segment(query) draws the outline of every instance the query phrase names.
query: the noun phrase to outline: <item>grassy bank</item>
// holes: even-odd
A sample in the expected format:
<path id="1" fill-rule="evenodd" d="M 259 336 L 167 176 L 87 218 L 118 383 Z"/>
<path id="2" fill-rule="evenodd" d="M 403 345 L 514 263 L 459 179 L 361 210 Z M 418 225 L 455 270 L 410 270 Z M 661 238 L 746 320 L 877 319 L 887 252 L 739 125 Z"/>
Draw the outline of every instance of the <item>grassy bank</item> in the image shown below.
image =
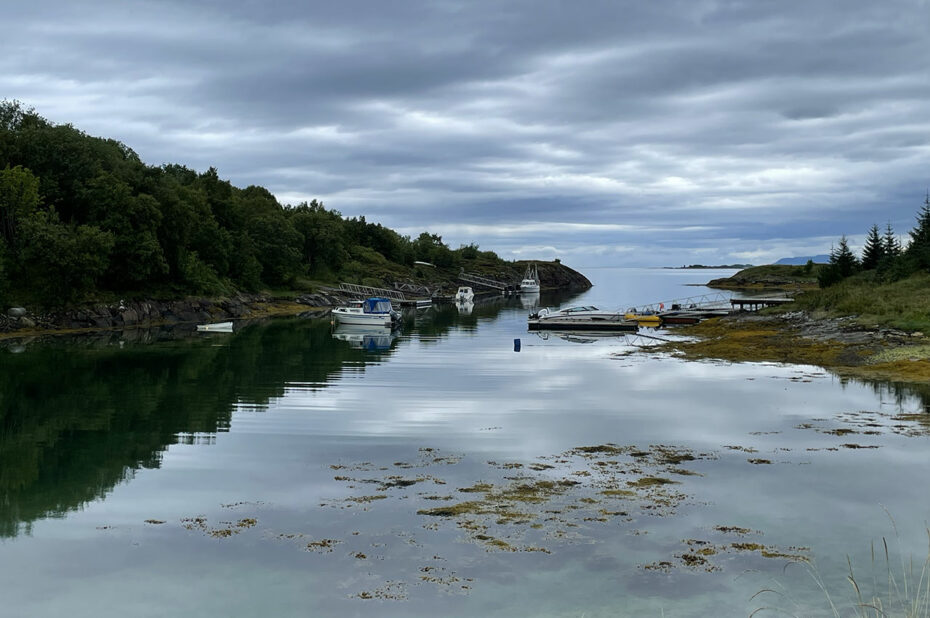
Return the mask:
<path id="1" fill-rule="evenodd" d="M 873 271 L 857 275 L 825 289 L 813 291 L 799 296 L 793 306 L 785 311 L 800 309 L 829 317 L 850 316 L 855 323 L 863 327 L 887 327 L 910 331 L 930 332 L 930 273 L 917 273 L 904 280 L 892 282 L 882 282 Z"/>

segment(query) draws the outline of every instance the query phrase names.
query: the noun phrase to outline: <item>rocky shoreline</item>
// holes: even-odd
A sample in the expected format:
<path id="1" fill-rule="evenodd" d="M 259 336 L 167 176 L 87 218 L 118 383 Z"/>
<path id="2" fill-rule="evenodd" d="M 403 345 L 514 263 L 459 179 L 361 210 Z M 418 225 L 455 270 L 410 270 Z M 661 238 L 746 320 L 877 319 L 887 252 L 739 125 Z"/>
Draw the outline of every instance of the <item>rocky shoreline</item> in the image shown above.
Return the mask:
<path id="1" fill-rule="evenodd" d="M 909 332 L 883 327 L 867 327 L 856 323 L 856 316 L 832 317 L 819 316 L 805 311 L 793 311 L 779 314 L 740 313 L 684 328 L 679 332 L 688 338 L 669 341 L 649 350 L 659 349 L 690 360 L 719 360 L 731 362 L 774 362 L 817 365 L 843 376 L 895 380 L 906 382 L 930 382 L 930 339 L 923 332 Z"/>
<path id="2" fill-rule="evenodd" d="M 240 294 L 219 298 L 197 297 L 173 300 L 138 300 L 90 304 L 59 310 L 39 311 L 21 307 L 10 307 L 0 317 L 0 337 L 30 334 L 81 331 L 100 329 L 114 329 L 177 324 L 219 322 L 233 319 L 302 313 L 311 308 L 325 310 L 345 303 L 349 299 L 335 290 L 323 288 L 320 292 L 302 294 L 294 298 L 280 298 L 265 294 Z M 580 273 L 557 262 L 538 262 L 538 271 L 543 288 L 572 291 L 590 288 L 591 282 Z M 519 276 L 508 272 L 507 277 Z"/>
<path id="3" fill-rule="evenodd" d="M 0 317 L 0 334 L 22 334 L 38 332 L 54 332 L 102 329 L 118 329 L 130 327 L 212 322 L 289 313 L 296 313 L 314 308 L 324 309 L 342 303 L 345 299 L 339 295 L 327 293 L 313 293 L 286 300 L 259 294 L 238 294 L 232 297 L 218 298 L 192 298 L 168 301 L 158 300 L 124 301 L 113 304 L 95 304 L 55 311 L 33 312 L 21 307 L 13 307 Z"/>

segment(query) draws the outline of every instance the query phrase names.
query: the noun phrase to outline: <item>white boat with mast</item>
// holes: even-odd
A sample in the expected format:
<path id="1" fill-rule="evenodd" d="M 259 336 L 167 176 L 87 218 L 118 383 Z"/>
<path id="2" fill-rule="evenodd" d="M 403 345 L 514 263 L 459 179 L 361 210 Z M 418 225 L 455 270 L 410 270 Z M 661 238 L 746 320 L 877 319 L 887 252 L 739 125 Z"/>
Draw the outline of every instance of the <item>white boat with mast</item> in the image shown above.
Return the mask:
<path id="1" fill-rule="evenodd" d="M 537 268 L 535 263 L 531 263 L 527 268 L 526 272 L 522 281 L 521 280 L 520 289 L 522 293 L 538 293 L 540 290 L 540 283 Z"/>

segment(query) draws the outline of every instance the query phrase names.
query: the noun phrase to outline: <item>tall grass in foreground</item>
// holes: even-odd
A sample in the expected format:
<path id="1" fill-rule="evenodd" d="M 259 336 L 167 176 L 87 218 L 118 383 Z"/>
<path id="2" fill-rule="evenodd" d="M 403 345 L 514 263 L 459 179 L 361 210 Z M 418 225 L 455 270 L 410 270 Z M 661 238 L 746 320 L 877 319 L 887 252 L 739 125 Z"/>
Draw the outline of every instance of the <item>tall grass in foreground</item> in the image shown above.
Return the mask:
<path id="1" fill-rule="evenodd" d="M 891 521 L 894 532 L 897 558 L 893 558 L 886 538 L 882 537 L 881 546 L 877 548 L 874 539 L 871 545 L 871 571 L 868 583 L 855 573 L 852 561 L 847 554 L 848 573 L 846 579 L 850 587 L 844 594 L 839 591 L 831 592 L 814 563 L 803 563 L 809 574 L 826 598 L 828 607 L 818 610 L 796 606 L 791 610 L 776 606 L 759 607 L 751 612 L 750 617 L 767 612 L 790 616 L 809 616 L 813 614 L 839 617 L 854 616 L 860 618 L 900 617 L 905 618 L 930 618 L 930 528 L 926 529 L 928 540 L 927 555 L 918 571 L 912 554 L 902 551 L 896 526 L 893 517 Z M 771 594 L 790 600 L 791 596 L 788 592 L 767 588 L 756 593 L 751 600 Z"/>

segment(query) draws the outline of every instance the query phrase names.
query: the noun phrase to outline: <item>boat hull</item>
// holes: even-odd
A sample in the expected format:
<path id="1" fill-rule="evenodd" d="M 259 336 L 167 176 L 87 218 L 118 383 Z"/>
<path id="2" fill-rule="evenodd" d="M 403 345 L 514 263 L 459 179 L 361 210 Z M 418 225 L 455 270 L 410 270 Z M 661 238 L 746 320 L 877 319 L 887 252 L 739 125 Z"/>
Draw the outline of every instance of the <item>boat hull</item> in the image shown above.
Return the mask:
<path id="1" fill-rule="evenodd" d="M 220 332 L 229 333 L 233 332 L 233 322 L 228 322 L 196 325 L 197 332 Z"/>
<path id="2" fill-rule="evenodd" d="M 590 331 L 620 331 L 633 332 L 638 330 L 638 322 L 621 319 L 529 319 L 528 324 L 528 330 Z"/>
<path id="3" fill-rule="evenodd" d="M 333 309 L 332 314 L 333 318 L 337 323 L 342 324 L 362 326 L 375 326 L 390 327 L 393 322 L 391 314 L 382 314 L 346 313 L 338 311 L 338 309 Z"/>

